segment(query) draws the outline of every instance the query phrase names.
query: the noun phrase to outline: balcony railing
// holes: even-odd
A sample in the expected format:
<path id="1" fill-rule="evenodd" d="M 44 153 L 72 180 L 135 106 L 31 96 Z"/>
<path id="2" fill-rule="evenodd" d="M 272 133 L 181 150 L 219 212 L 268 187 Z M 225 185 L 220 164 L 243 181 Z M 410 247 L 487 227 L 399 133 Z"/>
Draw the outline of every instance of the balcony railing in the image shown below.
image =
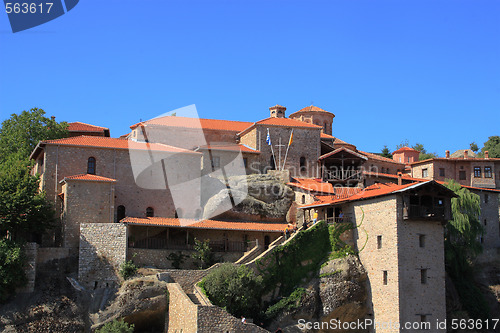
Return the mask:
<path id="1" fill-rule="evenodd" d="M 413 219 L 417 218 L 432 219 L 441 219 L 439 220 L 445 219 L 445 208 L 441 206 L 436 206 L 414 205 L 410 205 L 407 219 L 408 218 L 413 218 Z"/>
<path id="2" fill-rule="evenodd" d="M 361 179 L 361 171 L 357 170 L 341 169 L 337 170 L 325 170 L 323 176 L 324 180 L 331 180 L 329 181 L 338 180 L 342 181 L 349 180 L 357 180 Z"/>
<path id="3" fill-rule="evenodd" d="M 327 217 L 327 219 L 326 220 L 328 224 L 339 223 L 352 223 L 352 220 L 350 216 L 345 215 L 344 217 Z"/>

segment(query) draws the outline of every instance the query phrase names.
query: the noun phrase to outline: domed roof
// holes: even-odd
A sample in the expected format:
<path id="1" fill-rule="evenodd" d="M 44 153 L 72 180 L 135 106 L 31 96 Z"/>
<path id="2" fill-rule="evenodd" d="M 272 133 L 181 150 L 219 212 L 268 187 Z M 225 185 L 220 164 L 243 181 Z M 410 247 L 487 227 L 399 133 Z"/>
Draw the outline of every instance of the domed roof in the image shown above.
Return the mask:
<path id="1" fill-rule="evenodd" d="M 332 113 L 323 109 L 313 105 L 312 105 L 305 107 L 291 114 L 290 113 L 290 117 L 293 115 L 301 113 L 310 112 L 317 112 L 326 113 L 334 116 L 334 117 L 336 116 Z"/>

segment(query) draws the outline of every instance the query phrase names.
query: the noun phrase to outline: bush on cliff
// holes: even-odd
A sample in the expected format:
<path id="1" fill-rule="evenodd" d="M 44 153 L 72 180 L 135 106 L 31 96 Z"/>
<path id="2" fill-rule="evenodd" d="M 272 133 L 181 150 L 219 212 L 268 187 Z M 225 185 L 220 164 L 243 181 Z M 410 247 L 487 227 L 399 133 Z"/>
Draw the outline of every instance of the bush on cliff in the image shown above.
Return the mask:
<path id="1" fill-rule="evenodd" d="M 0 302 L 4 302 L 15 292 L 16 288 L 21 287 L 26 283 L 26 278 L 23 267 L 24 265 L 24 258 L 22 250 L 17 244 L 9 240 L 4 239 L 0 241 Z"/>
<path id="2" fill-rule="evenodd" d="M 135 325 L 133 324 L 129 324 L 125 322 L 122 320 L 116 320 L 116 319 L 106 324 L 100 329 L 96 330 L 96 333 L 133 333 Z"/>

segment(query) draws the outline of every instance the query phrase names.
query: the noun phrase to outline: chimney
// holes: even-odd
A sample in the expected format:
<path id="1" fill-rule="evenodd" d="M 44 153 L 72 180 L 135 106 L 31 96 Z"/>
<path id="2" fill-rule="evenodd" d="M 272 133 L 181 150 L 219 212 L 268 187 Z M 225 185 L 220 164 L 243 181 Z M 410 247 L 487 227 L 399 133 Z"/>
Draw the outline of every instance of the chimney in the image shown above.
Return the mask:
<path id="1" fill-rule="evenodd" d="M 402 185 L 402 172 L 398 172 L 398 185 Z"/>
<path id="2" fill-rule="evenodd" d="M 445 151 L 445 156 L 446 158 L 450 158 L 450 151 L 448 150 Z"/>
<path id="3" fill-rule="evenodd" d="M 467 159 L 468 157 L 468 150 L 464 150 L 464 159 Z"/>
<path id="4" fill-rule="evenodd" d="M 286 107 L 280 105 L 276 105 L 269 108 L 270 112 L 270 117 L 281 118 L 285 118 L 285 115 Z"/>
<path id="5" fill-rule="evenodd" d="M 489 151 L 485 151 L 484 153 L 484 157 L 485 159 L 489 159 Z"/>

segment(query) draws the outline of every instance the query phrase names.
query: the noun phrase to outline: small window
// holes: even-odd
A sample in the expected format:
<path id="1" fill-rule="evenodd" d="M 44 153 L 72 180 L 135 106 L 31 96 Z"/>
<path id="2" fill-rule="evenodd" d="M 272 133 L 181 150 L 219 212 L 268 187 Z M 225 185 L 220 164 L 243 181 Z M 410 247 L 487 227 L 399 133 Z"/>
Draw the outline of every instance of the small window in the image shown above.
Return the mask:
<path id="1" fill-rule="evenodd" d="M 377 238 L 377 249 L 381 249 L 382 247 L 382 235 L 378 235 Z"/>
<path id="2" fill-rule="evenodd" d="M 218 168 L 220 168 L 220 157 L 218 156 L 212 156 L 212 167 L 213 169 Z"/>
<path id="3" fill-rule="evenodd" d="M 154 209 L 152 207 L 148 207 L 146 210 L 146 217 L 154 217 Z"/>
<path id="4" fill-rule="evenodd" d="M 383 284 L 386 285 L 388 284 L 388 271 L 383 271 Z"/>
<path id="5" fill-rule="evenodd" d="M 428 170 L 429 169 L 425 168 L 423 169 L 422 170 L 422 178 L 424 178 L 428 177 Z"/>
<path id="6" fill-rule="evenodd" d="M 464 171 L 459 171 L 459 180 L 466 180 L 466 172 Z"/>
<path id="7" fill-rule="evenodd" d="M 426 284 L 427 282 L 427 269 L 422 269 L 420 270 L 421 284 Z"/>
<path id="8" fill-rule="evenodd" d="M 492 174 L 491 167 L 484 167 L 484 177 L 487 178 L 492 178 Z"/>
<path id="9" fill-rule="evenodd" d="M 407 163 L 410 163 L 410 157 L 407 158 Z"/>
<path id="10" fill-rule="evenodd" d="M 425 235 L 421 234 L 420 236 L 419 234 L 419 246 L 420 248 L 424 248 L 425 246 Z"/>
<path id="11" fill-rule="evenodd" d="M 87 170 L 87 174 L 90 174 L 95 175 L 96 173 L 96 159 L 93 157 L 89 157 L 88 160 Z"/>
<path id="12" fill-rule="evenodd" d="M 384 173 L 385 170 L 383 166 L 381 169 L 381 173 Z"/>
<path id="13" fill-rule="evenodd" d="M 117 221 L 119 221 L 126 217 L 126 211 L 125 206 L 121 205 L 120 204 L 117 208 Z"/>
<path id="14" fill-rule="evenodd" d="M 306 159 L 303 155 L 301 158 L 300 156 L 300 162 L 299 160 L 300 166 L 300 172 L 305 172 L 306 170 Z"/>
<path id="15" fill-rule="evenodd" d="M 484 202 L 486 205 L 489 201 L 489 196 L 490 195 L 486 194 L 484 196 Z"/>
<path id="16" fill-rule="evenodd" d="M 248 164 L 248 158 L 244 157 L 243 160 L 244 167 L 247 168 Z"/>
<path id="17" fill-rule="evenodd" d="M 483 236 L 480 236 L 480 243 L 483 244 L 484 243 L 484 239 Z"/>
<path id="18" fill-rule="evenodd" d="M 306 199 L 305 195 L 302 195 L 301 202 L 303 204 L 305 204 L 306 200 Z"/>
<path id="19" fill-rule="evenodd" d="M 487 220 L 485 218 L 484 220 L 484 224 L 486 227 L 487 223 Z"/>
<path id="20" fill-rule="evenodd" d="M 439 176 L 441 177 L 445 177 L 445 169 L 443 168 L 439 168 Z"/>
<path id="21" fill-rule="evenodd" d="M 474 167 L 474 176 L 475 178 L 479 178 L 483 177 L 481 175 L 481 167 Z"/>
<path id="22" fill-rule="evenodd" d="M 390 174 L 390 170 L 388 167 L 386 170 L 387 175 L 388 174 Z"/>

